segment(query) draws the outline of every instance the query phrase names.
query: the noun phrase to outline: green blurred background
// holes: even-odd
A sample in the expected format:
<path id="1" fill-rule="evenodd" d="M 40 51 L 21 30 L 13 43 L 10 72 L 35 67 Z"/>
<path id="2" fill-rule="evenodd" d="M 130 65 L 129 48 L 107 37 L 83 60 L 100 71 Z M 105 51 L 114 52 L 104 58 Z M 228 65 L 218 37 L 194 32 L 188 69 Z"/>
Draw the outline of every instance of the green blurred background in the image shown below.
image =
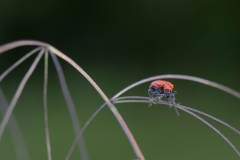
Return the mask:
<path id="1" fill-rule="evenodd" d="M 223 84 L 240 92 L 239 76 L 240 72 L 240 44 L 240 23 L 239 0 L 224 1 L 209 0 L 195 1 L 186 0 L 182 1 L 159 1 L 155 0 L 143 1 L 65 1 L 50 0 L 35 1 L 25 0 L 20 1 L 0 0 L 0 44 L 22 39 L 32 39 L 46 42 L 54 46 L 76 61 L 98 84 L 109 98 L 125 87 L 139 80 L 152 76 L 164 74 L 180 74 L 196 76 Z M 176 116 L 175 111 L 164 105 L 153 106 L 149 108 L 147 104 L 119 104 L 117 107 L 131 130 L 147 160 L 235 160 L 240 159 L 230 146 L 217 134 L 200 121 L 181 111 L 180 116 Z M 43 160 L 47 159 L 45 143 L 43 112 L 43 60 L 41 62 L 25 87 L 14 112 L 21 128 L 32 160 Z M 132 149 L 124 133 L 108 108 L 104 108 L 93 121 L 87 129 L 84 136 L 90 160 L 131 160 L 136 158 Z M 184 105 L 195 108 L 210 114 L 240 129 L 240 100 L 216 89 L 198 83 L 181 80 L 169 80 L 175 84 L 175 89 L 178 93 L 176 101 Z M 55 69 L 51 60 L 50 62 L 49 93 L 48 98 L 50 131 L 53 160 L 64 159 L 74 137 L 71 121 L 61 90 Z M 82 125 L 103 102 L 101 98 L 86 80 L 68 64 L 60 60 Z M 27 70 L 33 59 L 32 57 L 14 71 L 0 84 L 9 103 L 21 79 Z M 0 74 L 32 48 L 33 47 L 23 47 L 2 54 L 0 60 Z M 6 131 L 0 144 L 0 160 L 15 160 L 16 158 L 8 130 Z M 208 120 L 219 129 L 240 149 L 240 136 L 218 123 Z M 149 84 L 145 83 L 123 95 L 136 95 L 147 96 L 147 89 Z M 71 159 L 80 159 L 76 148 Z"/>

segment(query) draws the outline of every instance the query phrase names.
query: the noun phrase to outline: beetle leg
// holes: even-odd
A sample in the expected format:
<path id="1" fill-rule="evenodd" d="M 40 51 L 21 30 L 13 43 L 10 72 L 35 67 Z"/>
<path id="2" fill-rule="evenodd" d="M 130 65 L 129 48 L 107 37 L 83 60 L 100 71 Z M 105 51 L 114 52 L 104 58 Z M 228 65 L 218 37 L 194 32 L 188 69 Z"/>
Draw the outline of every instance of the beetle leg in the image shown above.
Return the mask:
<path id="1" fill-rule="evenodd" d="M 175 103 L 173 104 L 176 114 L 177 112 L 178 117 L 179 115 L 179 113 L 176 106 L 175 107 Z"/>
<path id="2" fill-rule="evenodd" d="M 151 107 L 153 103 L 154 102 L 149 102 L 149 107 Z"/>
<path id="3" fill-rule="evenodd" d="M 154 101 L 156 105 L 161 99 L 164 95 L 165 94 L 158 94 L 156 98 L 155 97 Z M 156 100 L 156 101 L 155 102 L 155 100 Z"/>
<path id="4" fill-rule="evenodd" d="M 166 96 L 165 96 L 168 101 L 169 103 L 170 101 L 171 106 L 170 104 L 170 109 L 172 105 L 173 106 L 175 110 L 175 111 L 179 117 L 179 113 L 176 106 L 175 99 L 175 95 L 178 93 L 175 91 L 172 93 L 167 93 Z"/>
<path id="5" fill-rule="evenodd" d="M 161 97 L 160 98 L 159 96 L 154 99 L 154 104 L 156 104 L 160 101 Z"/>
<path id="6" fill-rule="evenodd" d="M 177 115 L 179 116 L 179 113 L 177 109 L 176 104 L 173 100 L 174 99 L 170 99 L 169 101 L 173 106 Z"/>
<path id="7" fill-rule="evenodd" d="M 154 99 L 154 96 L 149 104 L 149 108 L 152 104 L 156 104 L 161 100 L 161 96 L 156 96 Z"/>
<path id="8" fill-rule="evenodd" d="M 153 96 L 151 92 L 149 91 L 151 90 L 148 90 L 149 98 L 149 107 L 152 106 L 152 105 L 153 101 L 152 103 Z"/>
<path id="9" fill-rule="evenodd" d="M 173 91 L 174 97 L 177 93 L 177 91 Z"/>

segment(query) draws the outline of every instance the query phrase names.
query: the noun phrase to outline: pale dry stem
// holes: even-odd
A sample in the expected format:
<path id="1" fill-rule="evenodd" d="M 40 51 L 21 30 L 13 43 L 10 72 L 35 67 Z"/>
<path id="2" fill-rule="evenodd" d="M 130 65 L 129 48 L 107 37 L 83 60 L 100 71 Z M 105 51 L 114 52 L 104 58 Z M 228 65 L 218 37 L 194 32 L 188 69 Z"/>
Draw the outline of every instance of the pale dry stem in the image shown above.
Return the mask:
<path id="1" fill-rule="evenodd" d="M 138 159 L 142 160 L 146 160 L 145 159 L 137 143 L 130 130 L 126 124 L 122 117 L 116 108 L 109 100 L 100 88 L 86 72 L 71 59 L 61 52 L 55 48 L 51 47 L 48 49 L 53 53 L 60 57 L 66 61 L 70 64 L 77 70 L 88 80 L 101 96 L 107 104 L 114 115 L 118 121 L 125 133 L 129 141 L 133 148 Z M 68 160 L 70 157 L 71 153 L 67 155 L 66 160 Z"/>
<path id="2" fill-rule="evenodd" d="M 50 53 L 51 56 L 58 74 L 59 79 L 62 91 L 63 94 L 68 107 L 68 108 L 72 122 L 75 134 L 77 137 L 78 132 L 81 131 L 80 124 L 76 109 L 74 108 L 76 108 L 72 99 L 66 81 L 63 71 L 59 62 L 55 54 Z M 83 138 L 81 137 L 78 141 L 78 143 L 79 153 L 82 160 L 88 160 L 89 158 L 85 143 Z"/>
<path id="3" fill-rule="evenodd" d="M 30 158 L 24 138 L 17 120 L 14 115 L 15 114 L 12 114 L 7 125 L 7 127 L 11 136 L 11 139 L 15 150 L 16 156 L 18 160 L 30 160 Z M 0 87 L 0 111 L 2 115 L 3 116 L 4 116 L 7 110 L 9 105 L 5 97 L 3 92 L 2 91 Z"/>
<path id="4" fill-rule="evenodd" d="M 47 107 L 48 109 L 47 102 L 47 95 L 48 79 L 48 51 L 45 51 L 44 68 L 44 77 L 43 94 L 44 110 L 44 116 L 45 132 L 46 140 L 47 152 L 48 160 L 52 160 L 51 151 L 50 136 L 49 132 L 48 115 L 48 111 Z"/>
<path id="5" fill-rule="evenodd" d="M 145 160 L 145 159 L 136 141 L 131 132 L 127 126 L 125 122 L 122 118 L 120 114 L 116 108 L 109 100 L 103 92 L 99 87 L 86 72 L 71 59 L 61 52 L 55 48 L 45 43 L 37 41 L 27 40 L 22 40 L 20 41 L 13 42 L 5 45 L 0 46 L 0 54 L 6 51 L 20 46 L 29 45 L 34 45 L 41 46 L 44 48 L 48 49 L 50 52 L 55 54 L 60 57 L 66 61 L 70 64 L 77 70 L 88 80 L 101 96 L 109 107 L 112 112 L 118 121 L 125 133 L 129 141 L 133 148 L 136 155 L 139 160 Z M 1 126 L 0 125 L 0 130 L 1 128 Z M 2 128 L 3 130 L 5 127 Z"/>
<path id="6" fill-rule="evenodd" d="M 10 118 L 14 108 L 19 98 L 26 83 L 33 72 L 34 70 L 41 58 L 44 53 L 44 50 L 41 50 L 41 51 L 35 59 L 31 66 L 25 75 L 20 84 L 12 100 L 4 117 L 3 118 L 3 119 L 0 125 L 0 140 L 1 140 L 3 133 L 8 122 Z"/>
<path id="7" fill-rule="evenodd" d="M 141 80 L 130 85 L 122 90 L 110 99 L 114 103 L 117 98 L 124 93 L 129 90 L 143 83 L 159 79 L 181 79 L 193 81 L 197 82 L 217 88 L 230 94 L 238 98 L 240 98 L 240 93 L 230 88 L 214 82 L 204 79 L 192 76 L 183 75 L 179 75 L 167 74 L 168 75 L 163 75 L 155 76 L 144 79 Z M 82 131 L 80 131 L 72 144 L 71 148 L 73 151 L 74 145 L 75 147 L 76 142 L 81 136 L 86 128 L 97 114 L 103 109 L 106 104 L 105 102 L 104 104 L 99 107 L 87 121 L 84 126 L 83 125 Z M 143 102 L 144 102 L 144 100 L 140 100 Z"/>
<path id="8" fill-rule="evenodd" d="M 240 131 L 239 131 L 233 127 L 219 119 L 216 119 L 218 118 L 212 116 L 205 113 L 192 108 L 181 105 L 176 105 L 176 107 L 193 116 L 198 119 L 204 123 L 212 129 L 222 137 L 233 149 L 238 155 L 239 157 L 240 155 L 240 153 L 230 140 L 224 136 L 221 132 L 209 123 L 208 122 L 197 115 L 190 111 L 188 110 L 191 110 L 198 113 L 208 117 L 226 126 L 237 133 L 240 134 Z M 137 99 L 131 99 L 129 100 L 130 97 L 132 98 L 134 96 L 129 96 L 129 97 L 121 97 L 114 102 L 117 103 L 149 103 L 149 100 L 144 99 L 140 100 L 138 99 L 142 99 L 140 97 Z M 160 101 L 159 104 L 171 105 L 171 104 L 165 101 Z M 128 100 L 126 100 L 127 98 Z M 122 100 L 119 100 L 120 99 Z"/>

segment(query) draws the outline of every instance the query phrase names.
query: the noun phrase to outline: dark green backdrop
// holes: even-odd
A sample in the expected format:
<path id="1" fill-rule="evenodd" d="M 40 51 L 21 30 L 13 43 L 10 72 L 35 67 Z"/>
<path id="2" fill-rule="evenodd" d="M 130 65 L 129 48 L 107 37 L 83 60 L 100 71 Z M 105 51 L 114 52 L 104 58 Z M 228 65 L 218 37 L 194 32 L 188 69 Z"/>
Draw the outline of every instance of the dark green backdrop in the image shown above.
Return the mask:
<path id="1" fill-rule="evenodd" d="M 182 74 L 196 76 L 214 81 L 240 91 L 240 65 L 239 44 L 240 40 L 239 1 L 233 0 L 223 2 L 212 0 L 192 1 L 188 0 L 180 1 L 159 1 L 155 0 L 147 1 L 66 1 L 48 0 L 36 1 L 24 0 L 20 1 L 0 0 L 0 44 L 22 39 L 31 39 L 43 41 L 51 44 L 66 54 L 78 63 L 99 85 L 109 98 L 122 89 L 134 82 L 147 77 L 163 74 Z M 136 138 L 147 160 L 214 160 L 238 160 L 238 156 L 224 140 L 208 127 L 196 119 L 181 111 L 178 118 L 174 110 L 162 105 L 150 107 L 146 104 L 119 104 L 117 107 Z M 47 160 L 44 133 L 42 90 L 43 84 L 43 60 L 24 90 L 14 111 L 24 135 L 32 160 Z M 126 137 L 110 111 L 105 107 L 86 130 L 84 136 L 91 160 L 130 160 L 136 157 Z M 175 89 L 178 93 L 176 101 L 184 105 L 198 109 L 221 119 L 240 130 L 240 100 L 216 89 L 193 82 L 178 80 L 171 80 L 175 85 Z M 71 122 L 52 61 L 50 61 L 49 100 L 49 118 L 53 160 L 64 159 L 68 149 L 74 138 Z M 89 117 L 103 102 L 99 95 L 81 75 L 65 62 L 61 61 L 82 125 Z M 0 84 L 9 102 L 10 101 L 20 81 L 33 59 L 29 59 L 9 76 Z M 0 73 L 1 73 L 32 48 L 24 47 L 0 55 Z M 16 159 L 9 135 L 6 131 L 0 144 L 0 160 L 12 160 Z M 240 150 L 240 136 L 219 124 L 210 121 L 228 137 Z M 147 96 L 147 89 L 149 84 L 144 84 L 130 91 L 124 95 L 140 95 Z M 76 149 L 71 159 L 79 159 Z"/>

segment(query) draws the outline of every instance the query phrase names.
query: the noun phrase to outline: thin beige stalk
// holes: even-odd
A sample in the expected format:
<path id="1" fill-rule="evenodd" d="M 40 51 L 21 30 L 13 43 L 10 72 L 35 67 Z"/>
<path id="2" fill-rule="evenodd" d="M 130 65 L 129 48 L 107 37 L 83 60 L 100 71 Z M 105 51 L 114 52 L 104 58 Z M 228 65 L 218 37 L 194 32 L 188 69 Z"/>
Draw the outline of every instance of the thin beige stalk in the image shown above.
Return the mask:
<path id="1" fill-rule="evenodd" d="M 197 82 L 214 87 L 226 92 L 238 98 L 240 98 L 240 93 L 230 88 L 214 82 L 200 78 L 191 76 L 184 75 L 180 75 L 166 74 L 168 75 L 163 75 L 155 76 L 144 79 L 141 80 L 130 85 L 119 92 L 114 96 L 110 100 L 114 103 L 117 98 L 124 93 L 129 90 L 143 83 L 144 83 L 158 79 L 168 79 L 166 78 L 173 79 L 181 79 L 193 81 Z M 77 140 L 80 138 L 86 128 L 94 118 L 100 111 L 102 109 L 103 109 L 106 104 L 105 103 L 99 107 L 87 121 L 84 125 L 81 131 L 79 132 L 74 141 L 72 144 L 71 148 L 73 149 Z M 141 101 L 144 102 L 144 100 Z"/>
<path id="2" fill-rule="evenodd" d="M 238 155 L 239 157 L 240 155 L 240 153 L 237 149 L 231 142 L 231 141 L 227 139 L 229 138 L 227 138 L 218 130 L 209 123 L 197 115 L 186 109 L 179 107 L 178 108 L 186 112 L 195 117 L 207 125 L 222 137 L 234 150 Z"/>
<path id="3" fill-rule="evenodd" d="M 14 108 L 18 100 L 25 85 L 29 78 L 33 72 L 34 70 L 41 58 L 44 53 L 44 50 L 41 50 L 41 51 L 35 59 L 33 63 L 25 75 L 20 84 L 10 104 L 7 110 L 7 112 L 6 112 L 0 125 L 0 142 L 2 137 L 2 136 L 6 126 L 9 120 L 9 118 L 10 118 Z"/>
<path id="4" fill-rule="evenodd" d="M 139 96 L 127 96 L 125 97 L 120 97 L 115 99 L 114 102 L 115 104 L 120 103 L 149 103 L 149 97 Z M 224 125 L 234 131 L 238 134 L 240 135 L 240 131 L 223 121 L 213 116 L 206 113 L 193 108 L 180 105 L 176 105 L 176 107 L 182 107 L 184 109 L 190 110 L 198 113 L 205 116 L 210 118 Z M 80 131 L 78 135 L 75 141 L 79 138 L 80 138 L 82 133 L 83 133 L 87 126 L 91 121 L 97 114 L 106 104 L 104 103 L 103 105 L 99 107 L 97 111 L 94 112 L 94 113 L 89 119 L 83 127 L 80 134 Z M 162 100 L 157 103 L 159 104 L 172 105 L 168 103 L 170 102 L 162 101 Z"/>
<path id="5" fill-rule="evenodd" d="M 217 129 L 212 125 L 202 118 L 190 111 L 188 110 L 192 109 L 192 108 L 181 105 L 176 105 L 176 107 L 193 116 L 204 123 L 209 127 L 212 129 L 222 137 L 233 149 L 238 155 L 239 157 L 240 155 L 240 153 L 230 140 L 226 137 Z M 239 134 L 240 132 L 233 127 L 226 123 L 212 116 L 200 111 L 193 109 L 193 111 L 194 111 L 210 118 L 215 120 L 220 123 L 228 127 L 234 131 Z M 139 99 L 121 100 L 116 100 L 115 103 L 145 103 L 149 103 L 149 101 L 144 99 L 140 100 Z M 171 104 L 165 101 L 160 101 L 159 104 L 171 105 Z M 130 97 L 128 97 L 121 97 L 121 99 L 126 99 Z"/>
<path id="6" fill-rule="evenodd" d="M 44 48 L 48 48 L 50 45 L 46 43 L 38 41 L 32 40 L 18 40 L 20 41 L 16 41 L 5 44 L 0 46 L 0 54 L 2 54 L 2 53 L 15 48 L 22 46 L 40 46 Z"/>
<path id="7" fill-rule="evenodd" d="M 149 97 L 135 96 L 127 96 L 125 97 L 120 97 L 115 100 L 115 103 L 149 103 Z M 193 108 L 181 105 L 176 105 L 177 108 L 182 107 L 184 109 L 190 110 L 194 112 L 198 113 L 214 120 L 224 125 L 234 131 L 238 134 L 240 135 L 240 131 L 223 121 L 213 116 L 206 113 Z M 172 105 L 168 103 L 170 102 L 162 101 L 162 100 L 157 103 L 159 104 Z"/>
<path id="8" fill-rule="evenodd" d="M 44 62 L 45 60 L 44 69 L 44 81 L 43 94 L 44 110 L 44 115 L 45 131 L 46 140 L 47 152 L 48 160 L 52 160 L 51 151 L 50 139 L 49 130 L 48 117 L 47 96 L 48 79 L 48 51 L 45 51 L 45 58 Z"/>
<path id="9" fill-rule="evenodd" d="M 30 160 L 29 152 L 28 151 L 23 135 L 17 120 L 13 112 L 12 114 L 7 125 L 8 130 L 10 134 L 14 149 L 15 149 L 16 156 L 17 160 Z M 0 87 L 0 110 L 1 116 L 4 116 L 7 110 L 9 105 L 5 97 L 3 92 L 2 91 Z"/>
<path id="10" fill-rule="evenodd" d="M 139 160 L 145 160 L 145 159 L 137 143 L 130 130 L 126 124 L 122 117 L 116 108 L 109 100 L 100 88 L 86 72 L 71 59 L 55 48 L 51 47 L 50 46 L 49 51 L 55 54 L 60 57 L 66 61 L 70 64 L 77 70 L 88 80 L 101 96 L 107 104 L 120 124 L 125 133 L 129 140 L 134 150 L 136 155 Z M 68 160 L 70 157 L 71 153 L 69 153 L 66 158 L 66 160 Z"/>
<path id="11" fill-rule="evenodd" d="M 211 86 L 215 88 L 217 88 L 230 94 L 238 98 L 240 98 L 240 93 L 230 88 L 220 84 L 204 79 L 192 76 L 184 75 L 179 75 L 169 74 L 165 74 L 167 75 L 163 75 L 155 76 L 140 80 L 141 81 L 136 82 L 125 88 L 114 96 L 112 99 L 114 99 L 118 97 L 125 92 L 136 86 L 140 85 L 140 84 L 144 83 L 158 79 L 180 79 L 192 81 L 198 82 L 203 84 Z"/>
<path id="12" fill-rule="evenodd" d="M 58 77 L 62 91 L 64 97 L 67 104 L 68 109 L 69 111 L 73 126 L 74 130 L 74 131 L 77 137 L 78 132 L 81 131 L 81 127 L 80 123 L 76 109 L 75 105 L 73 101 L 65 78 L 64 73 L 56 55 L 51 53 L 50 55 L 52 59 L 56 69 L 58 76 Z M 83 136 L 79 139 L 78 144 L 79 152 L 81 160 L 89 160 L 89 157 L 86 145 L 85 144 Z"/>

